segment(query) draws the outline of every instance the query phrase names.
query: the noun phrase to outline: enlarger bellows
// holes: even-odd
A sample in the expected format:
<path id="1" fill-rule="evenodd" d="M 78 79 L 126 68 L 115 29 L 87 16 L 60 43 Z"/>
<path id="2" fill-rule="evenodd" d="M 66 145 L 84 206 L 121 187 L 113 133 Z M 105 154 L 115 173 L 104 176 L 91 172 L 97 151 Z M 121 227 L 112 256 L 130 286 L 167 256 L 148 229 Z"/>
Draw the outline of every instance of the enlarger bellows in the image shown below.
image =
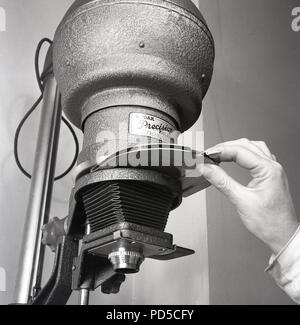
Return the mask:
<path id="1" fill-rule="evenodd" d="M 170 211 L 174 205 L 175 195 L 168 189 L 159 185 L 136 181 L 113 181 L 94 184 L 85 188 L 80 191 L 80 195 L 83 205 L 87 220 L 90 226 L 92 233 L 107 227 L 123 222 L 132 223 L 164 231 Z"/>

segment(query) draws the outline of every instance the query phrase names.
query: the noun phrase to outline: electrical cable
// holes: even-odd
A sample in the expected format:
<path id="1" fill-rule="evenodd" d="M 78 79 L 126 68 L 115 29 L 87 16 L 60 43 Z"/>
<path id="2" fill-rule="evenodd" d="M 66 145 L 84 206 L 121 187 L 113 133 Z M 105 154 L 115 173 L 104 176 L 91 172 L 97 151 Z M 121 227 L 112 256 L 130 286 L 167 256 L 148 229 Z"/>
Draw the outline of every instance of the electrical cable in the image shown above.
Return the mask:
<path id="1" fill-rule="evenodd" d="M 46 69 L 41 77 L 39 66 L 39 62 L 40 52 L 44 44 L 48 42 L 52 46 L 52 42 L 49 38 L 44 38 L 38 43 L 35 55 L 35 71 L 36 77 L 41 93 L 40 97 L 37 100 L 25 115 L 22 119 L 18 126 L 16 130 L 14 141 L 14 155 L 16 163 L 21 172 L 28 178 L 31 179 L 32 177 L 25 169 L 22 165 L 19 157 L 18 146 L 19 139 L 20 133 L 25 123 L 31 115 L 36 109 L 42 101 L 43 97 L 44 87 L 43 81 L 44 77 L 48 74 L 50 69 Z M 65 172 L 58 176 L 54 179 L 55 181 L 59 180 L 63 178 L 73 169 L 76 164 L 78 158 L 79 152 L 79 142 L 75 132 L 73 128 L 69 122 L 62 116 L 62 120 L 69 130 L 74 140 L 75 146 L 75 151 L 74 158 L 72 162 Z"/>
<path id="2" fill-rule="evenodd" d="M 24 169 L 20 161 L 18 153 L 18 145 L 19 135 L 23 126 L 30 115 L 31 115 L 41 102 L 43 98 L 43 96 L 42 94 L 30 109 L 25 115 L 19 124 L 16 131 L 14 141 L 14 152 L 15 160 L 17 165 L 20 170 L 26 177 L 31 179 L 31 175 Z"/>
<path id="3" fill-rule="evenodd" d="M 52 45 L 52 41 L 51 40 L 47 38 L 44 38 L 38 43 L 37 48 L 35 54 L 35 69 L 36 79 L 37 81 L 41 92 L 43 93 L 44 89 L 44 86 L 42 81 L 40 72 L 39 68 L 39 64 L 40 52 L 42 47 L 44 43 L 48 42 L 50 46 Z"/>

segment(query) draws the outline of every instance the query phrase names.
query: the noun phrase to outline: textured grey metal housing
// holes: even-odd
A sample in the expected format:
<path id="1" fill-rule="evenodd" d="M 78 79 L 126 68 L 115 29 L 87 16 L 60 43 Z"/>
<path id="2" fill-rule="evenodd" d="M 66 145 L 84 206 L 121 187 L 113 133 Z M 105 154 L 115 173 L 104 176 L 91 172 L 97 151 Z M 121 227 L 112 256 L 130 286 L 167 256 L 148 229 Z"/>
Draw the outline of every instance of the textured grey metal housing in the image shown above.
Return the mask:
<path id="1" fill-rule="evenodd" d="M 53 47 L 54 72 L 62 95 L 64 111 L 69 119 L 78 127 L 82 127 L 87 117 L 98 110 L 114 106 L 131 106 L 148 107 L 162 112 L 172 117 L 180 125 L 180 132 L 189 129 L 196 121 L 201 113 L 202 101 L 210 84 L 213 70 L 214 56 L 214 42 L 204 19 L 191 0 L 77 0 L 71 7 L 63 19 L 56 32 Z"/>

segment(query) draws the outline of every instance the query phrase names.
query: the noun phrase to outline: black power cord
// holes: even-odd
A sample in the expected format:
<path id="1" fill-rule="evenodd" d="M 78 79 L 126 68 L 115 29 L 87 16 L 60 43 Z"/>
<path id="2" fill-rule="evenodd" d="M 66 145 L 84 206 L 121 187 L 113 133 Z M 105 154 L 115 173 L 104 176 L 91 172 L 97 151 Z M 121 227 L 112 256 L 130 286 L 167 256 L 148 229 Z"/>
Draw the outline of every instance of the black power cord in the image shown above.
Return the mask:
<path id="1" fill-rule="evenodd" d="M 42 78 L 40 74 L 39 66 L 39 62 L 40 52 L 42 47 L 45 43 L 49 43 L 50 47 L 52 45 L 52 41 L 47 38 L 43 38 L 38 44 L 35 55 L 35 69 L 36 77 L 39 87 L 41 91 L 41 95 L 25 115 L 22 119 L 18 126 L 16 130 L 14 141 L 14 155 L 16 163 L 21 172 L 28 178 L 30 179 L 33 177 L 25 170 L 20 161 L 18 150 L 19 135 L 25 123 L 30 116 L 36 109 L 42 101 L 43 98 L 44 86 Z M 62 116 L 62 120 L 69 130 L 74 140 L 75 146 L 75 153 L 74 158 L 71 164 L 67 170 L 60 175 L 54 178 L 55 181 L 59 180 L 63 178 L 73 169 L 76 164 L 79 153 L 79 142 L 75 132 L 73 128 L 69 122 Z"/>

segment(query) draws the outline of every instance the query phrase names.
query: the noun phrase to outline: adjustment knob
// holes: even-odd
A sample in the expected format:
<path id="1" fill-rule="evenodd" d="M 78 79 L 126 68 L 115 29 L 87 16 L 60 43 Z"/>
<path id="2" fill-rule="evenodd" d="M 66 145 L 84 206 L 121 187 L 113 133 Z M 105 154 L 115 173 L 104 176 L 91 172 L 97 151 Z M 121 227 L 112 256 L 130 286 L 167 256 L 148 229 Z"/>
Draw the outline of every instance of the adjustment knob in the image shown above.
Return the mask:
<path id="1" fill-rule="evenodd" d="M 65 227 L 66 222 L 67 218 L 63 219 L 62 220 L 56 217 L 55 217 L 47 224 L 42 227 L 42 243 L 47 246 L 49 246 L 53 253 L 54 252 L 55 252 L 59 242 L 60 237 L 64 236 L 66 234 Z"/>
<path id="2" fill-rule="evenodd" d="M 140 266 L 144 260 L 144 258 L 143 254 L 137 251 L 131 251 L 123 247 L 121 247 L 116 251 L 110 253 L 108 257 L 113 266 L 114 271 L 118 273 L 128 274 L 132 273 L 136 273 L 139 272 Z"/>

